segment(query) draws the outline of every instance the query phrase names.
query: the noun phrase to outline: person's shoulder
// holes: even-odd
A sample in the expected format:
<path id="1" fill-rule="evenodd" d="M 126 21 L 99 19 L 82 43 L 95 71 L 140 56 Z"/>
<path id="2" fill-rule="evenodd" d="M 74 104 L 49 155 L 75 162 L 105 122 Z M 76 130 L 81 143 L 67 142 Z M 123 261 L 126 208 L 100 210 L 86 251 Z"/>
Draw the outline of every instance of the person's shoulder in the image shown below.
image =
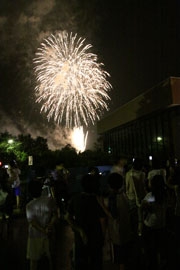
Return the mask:
<path id="1" fill-rule="evenodd" d="M 37 199 L 33 199 L 29 201 L 26 205 L 26 209 L 28 209 L 32 207 L 33 207 L 35 206 L 33 205 L 37 203 Z"/>
<path id="2" fill-rule="evenodd" d="M 55 200 L 51 197 L 49 197 L 45 195 L 41 195 L 38 199 L 37 197 L 37 201 L 42 202 L 47 202 L 48 203 L 53 201 Z"/>
<path id="3" fill-rule="evenodd" d="M 157 174 L 157 170 L 153 169 L 151 170 L 149 170 L 148 174 L 148 178 L 149 178 Z"/>
<path id="4" fill-rule="evenodd" d="M 130 169 L 126 172 L 126 175 L 127 177 L 132 176 L 133 170 L 132 168 Z"/>
<path id="5" fill-rule="evenodd" d="M 50 208 L 54 208 L 56 205 L 55 199 L 51 197 L 46 196 L 42 195 L 44 196 L 41 196 L 35 200 L 34 204 L 36 204 L 38 208 L 39 207 L 45 207 L 49 209 Z"/>
<path id="6" fill-rule="evenodd" d="M 142 170 L 138 170 L 132 169 L 132 174 L 136 176 L 144 175 L 144 172 Z"/>

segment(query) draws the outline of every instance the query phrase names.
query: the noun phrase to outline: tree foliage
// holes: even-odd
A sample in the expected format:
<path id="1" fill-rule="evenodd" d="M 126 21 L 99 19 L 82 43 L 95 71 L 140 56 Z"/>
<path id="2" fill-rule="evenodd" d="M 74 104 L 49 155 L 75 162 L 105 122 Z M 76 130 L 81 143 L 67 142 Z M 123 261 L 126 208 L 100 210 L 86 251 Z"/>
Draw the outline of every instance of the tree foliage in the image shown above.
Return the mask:
<path id="1" fill-rule="evenodd" d="M 56 166 L 63 163 L 65 167 L 69 168 L 78 167 L 87 167 L 100 165 L 109 164 L 110 160 L 109 155 L 105 153 L 98 148 L 95 151 L 87 150 L 81 153 L 77 153 L 75 148 L 68 144 L 61 149 L 53 151 L 48 148 L 47 140 L 42 137 L 32 138 L 30 134 L 24 135 L 13 136 L 7 132 L 3 133 L 0 133 L 0 160 L 3 164 L 7 164 L 11 159 L 15 159 L 17 161 L 21 168 L 28 169 L 28 157 L 31 156 L 33 157 L 33 166 L 38 172 L 39 175 L 44 175 L 47 169 L 55 169 Z M 10 139 L 12 140 L 10 144 Z"/>

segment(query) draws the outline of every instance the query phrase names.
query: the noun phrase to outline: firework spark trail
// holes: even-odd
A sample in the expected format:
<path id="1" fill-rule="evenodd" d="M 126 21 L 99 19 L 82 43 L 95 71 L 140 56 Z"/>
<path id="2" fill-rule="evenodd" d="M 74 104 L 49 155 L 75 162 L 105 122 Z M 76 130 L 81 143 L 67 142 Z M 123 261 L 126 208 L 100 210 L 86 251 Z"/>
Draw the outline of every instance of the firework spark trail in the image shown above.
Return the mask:
<path id="1" fill-rule="evenodd" d="M 69 34 L 64 31 L 54 35 L 52 35 L 46 39 L 44 41 L 38 49 L 34 59 L 36 80 L 37 78 L 36 94 L 37 98 L 35 102 L 42 103 L 41 111 L 47 113 L 48 120 L 54 117 L 54 121 L 58 123 L 65 123 L 65 127 L 78 127 L 83 125 L 87 126 L 90 122 L 94 124 L 95 121 L 100 118 L 101 114 L 104 110 L 108 110 L 107 102 L 110 98 L 107 92 L 111 89 L 111 85 L 106 78 L 110 76 L 103 68 L 103 63 L 97 63 L 97 55 L 87 51 L 93 46 L 91 44 L 84 45 L 85 39 L 77 38 L 77 34 L 73 35 L 72 33 Z"/>

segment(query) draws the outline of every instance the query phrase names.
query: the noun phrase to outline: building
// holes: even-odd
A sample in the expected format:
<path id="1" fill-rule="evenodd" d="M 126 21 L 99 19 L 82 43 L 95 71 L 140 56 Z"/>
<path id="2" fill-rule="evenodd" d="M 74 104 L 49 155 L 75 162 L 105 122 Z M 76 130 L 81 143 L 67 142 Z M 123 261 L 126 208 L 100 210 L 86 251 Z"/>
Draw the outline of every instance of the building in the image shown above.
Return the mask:
<path id="1" fill-rule="evenodd" d="M 171 77 L 153 87 L 108 115 L 103 119 L 97 123 L 97 133 L 102 136 L 103 147 L 104 151 L 110 152 L 114 156 L 118 156 L 122 155 L 128 157 L 128 158 L 139 157 L 147 158 L 151 156 L 154 156 L 168 160 L 171 159 L 180 158 L 180 77 Z"/>

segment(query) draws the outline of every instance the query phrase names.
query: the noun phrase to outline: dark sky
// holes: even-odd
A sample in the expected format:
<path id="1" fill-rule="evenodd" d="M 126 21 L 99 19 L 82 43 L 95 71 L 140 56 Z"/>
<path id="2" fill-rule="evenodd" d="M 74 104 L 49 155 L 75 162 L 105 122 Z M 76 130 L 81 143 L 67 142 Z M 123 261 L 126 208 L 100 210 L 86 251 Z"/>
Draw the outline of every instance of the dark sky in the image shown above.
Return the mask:
<path id="1" fill-rule="evenodd" d="M 104 35 L 108 37 L 105 47 L 104 52 L 106 63 L 111 70 L 111 74 L 114 88 L 114 96 L 119 98 L 113 100 L 115 106 L 126 101 L 140 93 L 150 88 L 170 76 L 180 76 L 180 55 L 179 51 L 180 47 L 179 33 L 180 29 L 179 24 L 180 6 L 177 1 L 141 0 L 124 0 L 122 1 L 118 1 L 118 6 L 113 6 L 106 22 Z"/>
<path id="2" fill-rule="evenodd" d="M 30 1 L 24 0 L 1 0 L 0 7 L 0 31 L 1 35 L 0 44 L 0 78 L 1 96 L 0 94 L 1 123 L 2 131 L 7 128 L 11 132 L 27 132 L 36 135 L 43 135 L 49 137 L 52 142 L 61 141 L 60 143 L 64 144 L 69 142 L 59 135 L 62 129 L 61 127 L 54 128 L 54 123 L 47 123 L 46 116 L 39 113 L 40 107 L 35 101 L 34 90 L 35 86 L 33 74 L 33 67 L 32 60 L 36 50 L 42 40 L 58 30 L 65 30 L 78 33 L 78 35 L 86 38 L 87 42 L 93 45 L 92 51 L 97 54 L 100 61 L 104 63 L 106 69 L 111 75 L 110 81 L 113 87 L 111 94 L 110 110 L 113 110 L 131 99 L 162 81 L 170 76 L 180 76 L 180 46 L 179 33 L 180 29 L 179 24 L 180 6 L 177 0 L 121 0 L 117 1 L 97 0 L 34 0 Z"/>

